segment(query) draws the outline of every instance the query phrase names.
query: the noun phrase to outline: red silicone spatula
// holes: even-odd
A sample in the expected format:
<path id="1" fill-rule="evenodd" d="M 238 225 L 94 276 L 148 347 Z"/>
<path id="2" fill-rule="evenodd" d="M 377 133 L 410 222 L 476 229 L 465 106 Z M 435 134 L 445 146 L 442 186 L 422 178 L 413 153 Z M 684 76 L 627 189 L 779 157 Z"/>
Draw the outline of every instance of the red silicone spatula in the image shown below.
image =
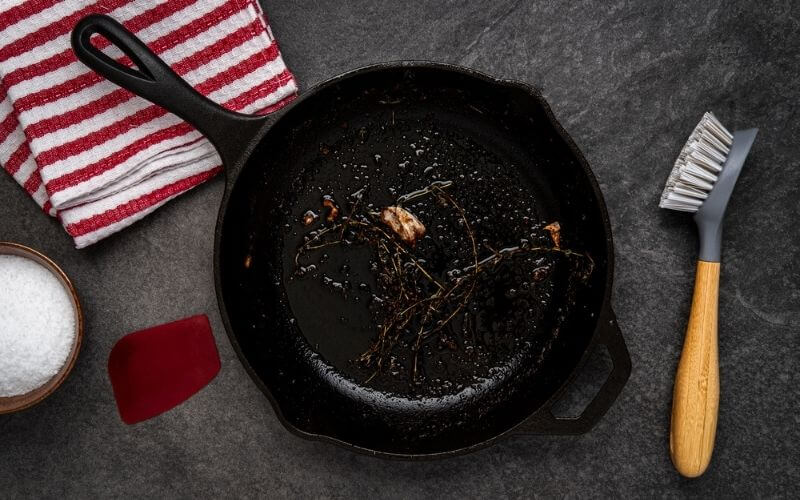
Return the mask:
<path id="1" fill-rule="evenodd" d="M 207 315 L 198 315 L 131 333 L 120 339 L 112 349 L 109 357 L 108 370 L 120 416 L 126 424 L 133 424 L 156 416 L 176 406 L 189 398 L 212 380 L 220 370 L 220 360 Z"/>

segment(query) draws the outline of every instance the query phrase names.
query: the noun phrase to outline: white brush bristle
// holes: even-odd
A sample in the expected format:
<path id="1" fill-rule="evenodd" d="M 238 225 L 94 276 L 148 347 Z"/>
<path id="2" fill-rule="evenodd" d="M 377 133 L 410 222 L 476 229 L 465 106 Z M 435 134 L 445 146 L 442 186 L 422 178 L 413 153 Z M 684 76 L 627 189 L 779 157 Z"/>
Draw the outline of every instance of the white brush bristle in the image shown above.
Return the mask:
<path id="1" fill-rule="evenodd" d="M 662 208 L 696 213 L 712 189 L 719 173 L 722 169 L 732 144 L 733 136 L 711 112 L 706 112 L 691 134 L 680 153 L 668 178 L 659 205 Z"/>

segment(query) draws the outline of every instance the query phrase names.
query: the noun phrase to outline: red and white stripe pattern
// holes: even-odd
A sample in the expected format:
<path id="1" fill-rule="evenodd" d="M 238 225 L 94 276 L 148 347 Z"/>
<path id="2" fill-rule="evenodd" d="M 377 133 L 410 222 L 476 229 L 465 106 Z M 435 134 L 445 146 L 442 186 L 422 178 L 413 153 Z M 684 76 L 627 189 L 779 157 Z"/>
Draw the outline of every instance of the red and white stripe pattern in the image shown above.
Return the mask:
<path id="1" fill-rule="evenodd" d="M 222 164 L 211 144 L 183 120 L 100 77 L 76 60 L 69 44 L 70 31 L 79 19 L 90 13 L 106 13 L 124 24 L 201 93 L 233 110 L 248 113 L 268 113 L 286 104 L 296 95 L 297 87 L 280 54 L 279 49 L 256 0 L 3 0 L 0 4 L 0 163 L 47 213 L 58 217 L 78 248 L 85 247 L 137 221 L 171 199 L 219 173 Z M 102 38 L 96 42 L 105 53 L 123 62 L 128 62 L 121 52 Z"/>

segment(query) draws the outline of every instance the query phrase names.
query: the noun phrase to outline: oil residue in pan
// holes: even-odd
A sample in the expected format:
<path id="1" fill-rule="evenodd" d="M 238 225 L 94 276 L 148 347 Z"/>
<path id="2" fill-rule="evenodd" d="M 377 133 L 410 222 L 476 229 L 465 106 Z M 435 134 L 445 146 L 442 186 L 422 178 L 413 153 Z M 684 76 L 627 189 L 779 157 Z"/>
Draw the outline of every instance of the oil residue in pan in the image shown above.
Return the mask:
<path id="1" fill-rule="evenodd" d="M 284 284 L 297 325 L 316 352 L 344 376 L 374 389 L 404 396 L 453 394 L 493 376 L 521 352 L 542 351 L 567 312 L 564 298 L 573 281 L 590 273 L 591 260 L 580 255 L 548 250 L 557 245 L 544 226 L 550 222 L 537 208 L 535 188 L 521 176 L 519 168 L 467 135 L 427 118 L 400 120 L 393 115 L 388 119 L 366 120 L 358 126 L 343 124 L 338 141 L 320 144 L 317 158 L 309 163 L 293 187 L 297 197 L 284 238 Z M 426 230 L 413 245 L 403 241 L 380 221 L 380 210 L 396 206 L 415 216 Z"/>

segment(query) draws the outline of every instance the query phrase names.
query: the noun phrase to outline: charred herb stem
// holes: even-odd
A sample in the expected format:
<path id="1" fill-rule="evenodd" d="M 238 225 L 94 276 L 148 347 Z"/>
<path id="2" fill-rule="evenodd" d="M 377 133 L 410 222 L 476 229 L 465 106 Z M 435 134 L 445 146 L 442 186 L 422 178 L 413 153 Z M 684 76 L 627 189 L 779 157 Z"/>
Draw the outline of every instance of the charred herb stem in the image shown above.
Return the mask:
<path id="1" fill-rule="evenodd" d="M 494 268 L 503 261 L 526 255 L 541 253 L 555 253 L 570 258 L 584 259 L 589 263 L 584 278 L 588 277 L 594 269 L 594 262 L 589 255 L 561 247 L 560 226 L 556 221 L 544 227 L 553 244 L 532 246 L 525 241 L 521 245 L 498 249 L 483 243 L 490 255 L 481 258 L 475 233 L 465 210 L 446 189 L 452 185 L 452 181 L 437 181 L 424 188 L 399 197 L 393 207 L 391 224 L 406 221 L 421 225 L 420 221 L 402 205 L 426 196 L 433 196 L 444 206 L 455 212 L 469 242 L 470 264 L 464 268 L 450 270 L 437 279 L 414 253 L 415 240 L 410 239 L 404 231 L 387 224 L 387 207 L 380 211 L 361 210 L 364 187 L 352 195 L 348 216 L 327 218 L 328 226 L 313 232 L 298 249 L 294 261 L 299 271 L 302 256 L 329 246 L 359 242 L 373 247 L 376 255 L 376 270 L 380 292 L 381 318 L 377 336 L 370 346 L 355 359 L 364 366 L 374 370 L 366 381 L 368 383 L 385 370 L 395 365 L 393 356 L 399 343 L 408 347 L 411 356 L 410 377 L 413 383 L 423 374 L 421 358 L 426 341 L 438 333 L 447 346 L 455 349 L 453 340 L 444 330 L 459 314 L 464 316 L 462 328 L 465 341 L 469 336 L 474 345 L 477 335 L 473 316 L 467 309 L 473 297 L 481 273 Z M 413 233 L 420 238 L 425 234 L 424 226 Z"/>

